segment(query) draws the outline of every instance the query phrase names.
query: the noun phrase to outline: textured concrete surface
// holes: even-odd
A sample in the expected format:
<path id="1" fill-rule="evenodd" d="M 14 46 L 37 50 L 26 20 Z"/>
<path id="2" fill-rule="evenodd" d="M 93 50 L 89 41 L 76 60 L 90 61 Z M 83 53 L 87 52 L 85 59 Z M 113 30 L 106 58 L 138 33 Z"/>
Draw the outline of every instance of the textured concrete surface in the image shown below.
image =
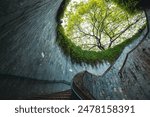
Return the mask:
<path id="1" fill-rule="evenodd" d="M 0 74 L 17 76 L 22 78 L 23 77 L 34 79 L 54 81 L 65 81 L 70 82 L 75 74 L 81 71 L 87 70 L 95 74 L 101 74 L 106 71 L 106 69 L 111 65 L 105 61 L 103 64 L 93 67 L 89 65 L 83 63 L 81 66 L 77 64 L 71 64 L 70 58 L 66 58 L 62 53 L 60 49 L 55 42 L 56 38 L 56 28 L 57 24 L 56 21 L 56 17 L 57 11 L 62 1 L 63 0 L 1 0 L 0 3 Z M 5 80 L 3 76 L 0 77 L 1 83 L 0 88 L 4 90 L 7 85 L 9 86 L 8 88 L 14 89 L 14 92 L 17 92 L 16 88 L 25 87 L 19 92 L 25 93 L 26 91 L 27 84 L 23 84 L 21 80 L 17 80 L 12 83 L 11 80 Z M 62 88 L 59 84 L 52 87 L 57 89 L 56 92 L 66 90 L 66 87 Z M 42 84 L 41 90 L 45 91 L 46 89 Z M 54 90 L 51 91 L 49 88 L 47 88 L 49 93 L 54 92 Z M 17 82 L 21 82 L 19 86 Z M 10 79 L 15 77 L 9 77 Z M 35 84 L 34 87 L 37 88 Z M 13 96 L 13 92 L 12 93 Z"/>
<path id="2" fill-rule="evenodd" d="M 95 76 L 89 73 L 85 72 L 84 77 L 84 87 L 97 99 L 150 99 L 150 45 L 150 34 L 149 29 L 145 36 L 143 35 L 138 43 L 131 44 L 131 46 L 136 44 L 137 46 L 125 56 L 122 54 L 115 63 L 115 64 L 110 67 L 102 76 Z M 150 28 L 150 10 L 146 10 L 146 12 L 148 20 L 149 27 L 147 28 Z M 124 57 L 121 56 L 123 55 Z M 121 59 L 124 58 L 126 59 Z"/>
<path id="3" fill-rule="evenodd" d="M 48 80 L 59 79 L 59 80 L 64 79 L 64 75 L 66 76 L 64 80 L 71 81 L 73 75 L 80 71 L 84 70 L 88 70 L 96 74 L 101 74 L 109 67 L 109 62 L 104 65 L 97 65 L 94 69 L 91 65 L 82 64 L 82 66 L 76 64 L 72 64 L 69 58 L 66 58 L 61 52 L 61 51 L 55 42 L 56 38 L 56 28 L 57 24 L 55 18 L 56 20 L 56 13 L 62 1 L 63 0 L 34 0 L 29 2 L 26 0 L 19 1 L 17 0 L 9 0 L 7 1 L 1 1 L 0 5 L 4 12 L 0 19 L 1 23 L 0 32 L 0 64 L 1 62 L 0 71 L 1 74 L 9 74 L 13 75 L 29 77 L 39 79 L 44 79 Z M 3 3 L 7 4 L 6 8 L 3 8 Z"/>
<path id="4" fill-rule="evenodd" d="M 32 78 L 21 77 L 6 75 L 0 75 L 0 99 L 32 99 L 32 97 L 40 95 L 48 95 L 52 93 L 59 92 L 63 90 L 65 90 L 70 89 L 70 85 L 66 82 L 55 82 L 39 80 L 31 79 Z"/>
<path id="5" fill-rule="evenodd" d="M 150 69 L 149 64 L 149 37 L 147 36 L 137 49 L 129 55 L 127 59 L 122 55 L 111 68 L 107 70 L 110 65 L 109 63 L 105 62 L 101 64 L 94 67 L 83 63 L 81 66 L 77 64 L 72 64 L 69 58 L 65 57 L 62 53 L 60 49 L 55 42 L 56 38 L 56 17 L 57 11 L 62 1 L 63 0 L 1 0 L 0 3 L 0 75 L 0 99 L 21 99 L 27 97 L 39 95 L 48 94 L 65 90 L 70 89 L 70 83 L 74 75 L 79 72 L 85 70 L 90 72 L 96 75 L 100 75 L 105 72 L 104 76 L 99 77 L 89 74 L 85 74 L 85 86 L 96 99 L 150 99 L 149 82 L 149 73 Z M 124 53 L 128 53 L 137 43 L 141 41 L 140 39 L 135 42 L 134 46 L 128 47 Z"/>

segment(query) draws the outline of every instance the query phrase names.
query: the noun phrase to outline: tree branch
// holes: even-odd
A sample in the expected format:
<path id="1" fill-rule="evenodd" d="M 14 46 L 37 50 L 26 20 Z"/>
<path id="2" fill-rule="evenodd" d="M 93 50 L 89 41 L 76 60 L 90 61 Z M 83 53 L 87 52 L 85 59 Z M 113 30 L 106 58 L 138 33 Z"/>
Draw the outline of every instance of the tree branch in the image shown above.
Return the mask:
<path id="1" fill-rule="evenodd" d="M 115 35 L 115 38 L 112 40 L 113 42 L 118 39 L 123 33 L 125 33 L 129 28 L 141 20 L 142 18 L 145 18 L 145 17 L 142 17 L 136 20 L 136 21 L 129 25 L 123 30 L 121 32 Z M 117 35 L 118 35 L 118 36 Z M 116 36 L 117 36 L 117 37 Z"/>

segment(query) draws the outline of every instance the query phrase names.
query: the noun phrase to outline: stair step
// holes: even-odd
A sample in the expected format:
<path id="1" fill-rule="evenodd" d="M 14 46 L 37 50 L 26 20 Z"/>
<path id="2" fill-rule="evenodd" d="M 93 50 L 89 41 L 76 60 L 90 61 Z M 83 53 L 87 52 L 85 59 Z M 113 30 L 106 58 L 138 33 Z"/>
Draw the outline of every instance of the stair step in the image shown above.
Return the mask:
<path id="1" fill-rule="evenodd" d="M 43 100 L 71 100 L 71 88 L 70 90 L 63 91 L 61 92 L 55 93 L 48 95 L 44 95 L 35 97 L 32 99 Z"/>

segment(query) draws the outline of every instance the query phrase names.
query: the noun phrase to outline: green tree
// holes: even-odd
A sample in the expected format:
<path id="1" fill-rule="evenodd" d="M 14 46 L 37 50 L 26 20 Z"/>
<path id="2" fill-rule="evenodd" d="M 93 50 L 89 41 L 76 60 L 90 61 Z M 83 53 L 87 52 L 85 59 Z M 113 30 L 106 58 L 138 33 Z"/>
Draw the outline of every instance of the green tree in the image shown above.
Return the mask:
<path id="1" fill-rule="evenodd" d="M 98 49 L 101 51 L 110 48 L 127 39 L 137 31 L 134 30 L 136 30 L 144 24 L 145 20 L 145 18 L 144 13 L 141 12 L 133 16 L 134 15 L 130 15 L 125 11 L 124 11 L 119 7 L 115 4 L 109 0 L 88 0 L 88 2 L 79 2 L 81 3 L 74 2 L 66 13 L 66 20 L 63 20 L 67 22 L 64 26 L 65 28 L 65 32 L 68 37 L 84 49 L 92 50 Z"/>

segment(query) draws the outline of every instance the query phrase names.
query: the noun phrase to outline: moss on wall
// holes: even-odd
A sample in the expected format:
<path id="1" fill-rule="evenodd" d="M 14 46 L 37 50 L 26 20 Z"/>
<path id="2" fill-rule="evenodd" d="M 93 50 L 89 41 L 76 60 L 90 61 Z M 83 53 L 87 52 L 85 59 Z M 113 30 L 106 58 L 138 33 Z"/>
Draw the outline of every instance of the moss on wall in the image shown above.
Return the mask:
<path id="1" fill-rule="evenodd" d="M 60 25 L 58 25 L 57 30 L 58 28 L 57 33 L 57 42 L 61 48 L 65 55 L 70 56 L 72 61 L 73 62 L 78 63 L 82 63 L 82 62 L 90 64 L 94 64 L 101 63 L 103 60 L 108 61 L 111 63 L 115 61 L 119 56 L 123 50 L 124 48 L 125 47 L 129 44 L 134 40 L 138 38 L 139 37 L 141 33 L 141 28 L 140 31 L 139 32 L 135 34 L 132 38 L 128 39 L 120 44 L 117 45 L 112 48 L 106 49 L 108 50 L 100 51 L 97 52 L 95 51 L 82 50 L 81 47 L 77 46 L 65 35 L 63 27 Z M 144 26 L 143 28 L 142 26 L 142 30 L 146 27 Z"/>

